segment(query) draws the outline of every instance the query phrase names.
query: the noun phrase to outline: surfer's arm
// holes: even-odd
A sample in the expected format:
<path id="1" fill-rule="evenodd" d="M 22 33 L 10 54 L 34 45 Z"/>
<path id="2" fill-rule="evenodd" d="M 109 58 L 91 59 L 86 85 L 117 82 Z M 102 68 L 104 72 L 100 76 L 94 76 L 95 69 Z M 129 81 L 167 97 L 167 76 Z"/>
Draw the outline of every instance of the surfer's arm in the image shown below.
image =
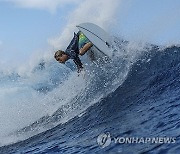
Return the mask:
<path id="1" fill-rule="evenodd" d="M 79 55 L 83 56 L 93 45 L 90 41 L 89 43 L 87 43 L 83 46 L 84 47 L 79 50 Z"/>
<path id="2" fill-rule="evenodd" d="M 83 65 L 79 57 L 78 56 L 74 59 L 73 60 L 77 67 L 78 71 L 78 73 L 83 69 Z"/>

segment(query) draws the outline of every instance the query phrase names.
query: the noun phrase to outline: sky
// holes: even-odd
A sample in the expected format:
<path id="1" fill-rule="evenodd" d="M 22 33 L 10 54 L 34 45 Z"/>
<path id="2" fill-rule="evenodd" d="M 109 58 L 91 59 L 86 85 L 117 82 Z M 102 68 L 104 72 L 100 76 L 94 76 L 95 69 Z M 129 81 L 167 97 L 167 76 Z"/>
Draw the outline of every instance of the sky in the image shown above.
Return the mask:
<path id="1" fill-rule="evenodd" d="M 53 53 L 57 48 L 65 49 L 72 37 L 74 31 L 77 31 L 76 25 L 83 22 L 92 22 L 99 25 L 111 34 L 117 36 L 125 38 L 123 39 L 138 41 L 143 41 L 159 45 L 176 44 L 180 43 L 180 0 L 97 0 L 23 0 L 0 0 L 0 58 L 1 56 L 0 65 L 22 63 L 26 63 L 32 55 L 36 54 L 37 56 L 41 56 L 40 54 L 48 52 Z"/>

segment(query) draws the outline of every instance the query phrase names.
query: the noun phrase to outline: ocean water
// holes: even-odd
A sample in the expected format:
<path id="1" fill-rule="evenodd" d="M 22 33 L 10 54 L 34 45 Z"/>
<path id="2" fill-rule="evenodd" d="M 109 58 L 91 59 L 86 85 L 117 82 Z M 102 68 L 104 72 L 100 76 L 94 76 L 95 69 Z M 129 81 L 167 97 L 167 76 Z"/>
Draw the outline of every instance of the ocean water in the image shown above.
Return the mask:
<path id="1" fill-rule="evenodd" d="M 35 65 L 29 69 L 22 71 L 6 71 L 2 70 L 0 76 L 0 89 L 1 93 L 0 112 L 0 153 L 4 154 L 13 153 L 34 153 L 32 154 L 58 153 L 66 154 L 73 153 L 112 153 L 135 154 L 139 153 L 160 154 L 175 154 L 180 152 L 180 113 L 179 115 L 180 107 L 180 47 L 176 45 L 164 47 L 148 44 L 133 43 L 114 37 L 112 39 L 113 45 L 111 61 L 102 59 L 92 62 L 86 57 L 84 58 L 85 68 L 85 74 L 80 76 L 72 69 L 59 64 L 52 59 L 42 59 Z"/>

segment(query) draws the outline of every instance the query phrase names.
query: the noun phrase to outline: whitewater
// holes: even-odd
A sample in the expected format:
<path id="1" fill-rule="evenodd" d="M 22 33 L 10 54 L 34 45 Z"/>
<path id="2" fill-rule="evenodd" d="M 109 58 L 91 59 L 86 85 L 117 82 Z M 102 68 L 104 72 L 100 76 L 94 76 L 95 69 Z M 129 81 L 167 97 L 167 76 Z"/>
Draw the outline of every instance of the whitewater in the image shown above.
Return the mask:
<path id="1" fill-rule="evenodd" d="M 180 71 L 179 73 L 180 47 L 174 45 L 167 47 L 161 47 L 146 43 L 129 42 L 117 37 L 112 37 L 113 49 L 109 50 L 112 54 L 112 61 L 108 61 L 101 59 L 91 63 L 87 55 L 82 58 L 85 68 L 85 76 L 77 74 L 73 67 L 67 67 L 58 63 L 51 57 L 42 57 L 36 61 L 34 61 L 32 66 L 24 66 L 24 69 L 1 69 L 0 72 L 0 135 L 0 153 L 163 153 L 178 153 L 180 148 L 179 145 L 179 121 L 180 117 L 178 113 L 180 109 L 179 105 L 180 99 L 179 100 Z M 128 137 L 138 136 L 141 137 L 176 137 L 176 142 L 172 144 L 120 144 L 112 143 L 106 147 L 101 147 L 97 141 L 98 136 L 104 133 L 110 133 L 113 138 L 119 136 Z"/>

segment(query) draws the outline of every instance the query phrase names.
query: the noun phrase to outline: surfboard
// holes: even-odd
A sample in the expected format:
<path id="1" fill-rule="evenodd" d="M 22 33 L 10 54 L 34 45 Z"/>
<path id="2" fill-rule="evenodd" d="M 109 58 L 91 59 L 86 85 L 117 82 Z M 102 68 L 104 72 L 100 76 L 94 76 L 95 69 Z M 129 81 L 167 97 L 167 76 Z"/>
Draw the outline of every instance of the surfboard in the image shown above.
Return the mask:
<path id="1" fill-rule="evenodd" d="M 76 26 L 88 39 L 89 39 L 98 50 L 100 52 L 105 56 L 109 57 L 110 59 L 111 55 L 111 48 L 110 37 L 108 33 L 100 27 L 98 25 L 91 23 L 82 23 Z"/>

